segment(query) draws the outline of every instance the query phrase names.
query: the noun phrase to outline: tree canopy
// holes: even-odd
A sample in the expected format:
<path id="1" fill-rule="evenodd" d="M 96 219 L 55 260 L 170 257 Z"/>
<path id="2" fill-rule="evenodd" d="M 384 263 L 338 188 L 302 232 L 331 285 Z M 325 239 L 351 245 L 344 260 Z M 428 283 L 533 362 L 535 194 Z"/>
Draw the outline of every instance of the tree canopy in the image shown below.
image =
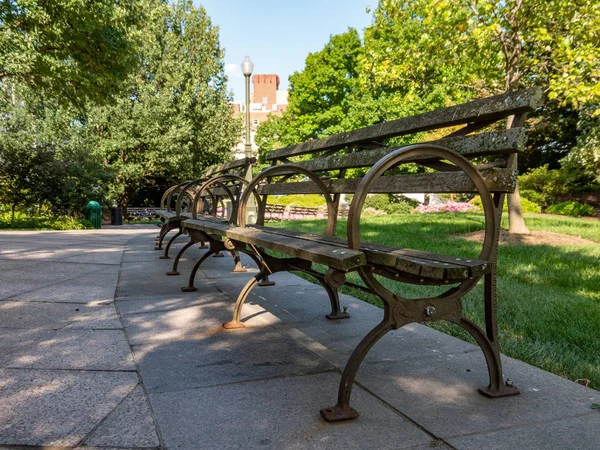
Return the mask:
<path id="1" fill-rule="evenodd" d="M 122 82 L 137 64 L 137 48 L 139 40 L 138 28 L 144 20 L 144 9 L 141 1 L 96 0 L 92 1 L 80 0 L 0 0 L 0 83 L 4 85 L 14 83 L 24 84 L 58 100 L 83 105 L 86 101 L 105 102 L 122 87 Z"/>
<path id="2" fill-rule="evenodd" d="M 332 37 L 322 50 L 307 57 L 304 69 L 290 76 L 289 108 L 281 118 L 273 118 L 260 126 L 258 132 L 262 152 L 280 144 L 290 145 L 304 140 L 443 107 L 524 87 L 541 86 L 546 94 L 546 105 L 530 117 L 532 132 L 529 147 L 520 160 L 521 172 L 545 164 L 577 171 L 582 185 L 600 181 L 600 3 L 594 0 L 571 2 L 562 0 L 380 0 L 374 10 L 372 24 L 364 30 L 363 40 L 353 32 Z M 338 69 L 339 78 L 325 76 L 330 68 L 338 67 L 340 58 L 354 66 Z M 323 101 L 329 92 L 344 92 L 343 99 L 330 103 Z M 353 38 L 352 52 L 344 50 L 350 34 Z M 311 100 L 319 108 L 311 109 Z"/>
<path id="3" fill-rule="evenodd" d="M 233 118 L 223 65 L 223 51 L 219 44 L 218 32 L 203 8 L 194 8 L 190 0 L 183 0 L 168 4 L 160 0 L 129 2 L 108 1 L 84 2 L 75 1 L 59 3 L 70 11 L 60 11 L 46 2 L 10 2 L 14 14 L 42 16 L 49 10 L 53 14 L 61 13 L 67 22 L 86 4 L 98 25 L 97 29 L 110 30 L 127 21 L 126 12 L 135 11 L 146 19 L 135 30 L 135 41 L 128 41 L 130 28 L 122 28 L 124 40 L 114 40 L 114 53 L 102 53 L 102 58 L 116 59 L 121 52 L 126 55 L 133 51 L 133 70 L 107 73 L 110 64 L 94 73 L 89 67 L 75 65 L 72 71 L 60 69 L 70 61 L 85 61 L 94 54 L 84 47 L 67 46 L 68 57 L 64 61 L 52 52 L 47 68 L 48 80 L 28 76 L 23 64 L 0 80 L 0 166 L 0 184 L 15 195 L 0 200 L 13 205 L 27 207 L 43 205 L 47 208 L 79 211 L 90 199 L 120 201 L 125 207 L 137 193 L 150 190 L 158 184 L 167 184 L 195 176 L 204 168 L 228 158 L 240 134 L 241 123 Z M 34 46 L 25 60 L 35 61 L 38 46 Z M 77 96 L 76 101 L 65 100 L 63 94 Z M 98 78 L 98 90 L 91 89 Z M 81 13 L 84 24 L 89 15 Z M 102 86 L 108 87 L 118 79 L 108 92 Z M 29 172 L 14 173 L 26 167 Z M 25 39 L 24 32 L 18 38 Z"/>

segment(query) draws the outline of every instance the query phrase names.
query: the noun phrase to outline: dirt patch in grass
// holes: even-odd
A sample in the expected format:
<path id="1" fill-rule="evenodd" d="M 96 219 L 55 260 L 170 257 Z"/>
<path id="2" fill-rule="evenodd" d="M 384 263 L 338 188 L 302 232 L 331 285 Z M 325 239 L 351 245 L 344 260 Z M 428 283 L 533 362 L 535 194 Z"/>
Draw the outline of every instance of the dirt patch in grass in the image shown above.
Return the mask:
<path id="1" fill-rule="evenodd" d="M 513 244 L 536 245 L 598 245 L 598 243 L 590 240 L 579 237 L 557 233 L 544 231 L 531 231 L 530 234 L 510 234 L 505 230 L 501 230 L 500 239 L 500 244 Z M 472 233 L 457 235 L 456 236 L 464 239 L 482 242 L 484 237 L 484 231 L 478 231 Z"/>

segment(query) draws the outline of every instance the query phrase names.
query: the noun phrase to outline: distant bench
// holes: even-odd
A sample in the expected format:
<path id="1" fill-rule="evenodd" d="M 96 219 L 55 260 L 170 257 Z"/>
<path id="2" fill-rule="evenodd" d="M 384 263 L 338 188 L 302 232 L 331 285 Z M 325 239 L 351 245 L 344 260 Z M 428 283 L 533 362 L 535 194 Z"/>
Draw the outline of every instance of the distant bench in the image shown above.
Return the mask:
<path id="1" fill-rule="evenodd" d="M 164 221 L 158 236 L 155 249 L 162 250 L 163 240 L 170 231 L 177 230 L 177 232 L 168 242 L 163 255 L 160 259 L 169 259 L 169 251 L 174 240 L 182 234 L 181 223 L 182 219 L 191 217 L 197 211 L 193 208 L 200 208 L 202 213 L 209 213 L 215 217 L 220 208 L 222 215 L 227 216 L 227 205 L 223 203 L 223 196 L 229 197 L 223 187 L 222 178 L 243 179 L 247 170 L 255 164 L 256 159 L 252 157 L 232 161 L 224 164 L 212 166 L 205 170 L 197 179 L 181 183 L 173 186 L 164 193 L 161 199 L 161 207 L 153 212 Z M 178 254 L 174 262 L 174 268 L 169 274 L 173 275 L 177 274 L 177 265 L 184 252 L 196 242 L 190 241 Z M 206 186 L 214 188 L 208 191 Z M 215 186 L 220 192 L 215 191 Z"/>
<path id="2" fill-rule="evenodd" d="M 478 390 L 487 397 L 499 397 L 519 394 L 514 386 L 503 383 L 496 314 L 496 266 L 501 213 L 506 194 L 513 192 L 516 185 L 516 154 L 524 149 L 527 134 L 523 127 L 525 115 L 541 104 L 541 91 L 532 89 L 513 92 L 396 120 L 272 151 L 265 158 L 272 166 L 259 173 L 244 190 L 237 207 L 237 220 L 223 220 L 194 211 L 194 218 L 183 220 L 181 226 L 184 232 L 209 243 L 211 251 L 226 248 L 249 254 L 260 263 L 260 270 L 241 291 L 236 301 L 232 320 L 223 326 L 228 329 L 242 328 L 241 314 L 242 306 L 253 287 L 271 274 L 283 271 L 299 271 L 317 278 L 329 294 L 331 309 L 328 319 L 347 319 L 348 313 L 339 309 L 338 289 L 344 284 L 379 297 L 384 305 L 383 319 L 357 346 L 345 367 L 339 389 L 337 405 L 320 410 L 326 421 L 351 419 L 359 415 L 350 405 L 350 395 L 358 368 L 372 346 L 388 332 L 414 322 L 446 320 L 459 325 L 471 334 L 484 353 L 489 373 L 489 385 Z M 484 211 L 485 233 L 480 254 L 474 258 L 459 254 L 448 255 L 366 242 L 361 235 L 361 213 L 368 193 L 475 193 L 480 195 Z M 321 194 L 327 202 L 327 220 L 323 234 L 302 233 L 264 226 L 268 195 Z M 463 314 L 462 298 L 484 278 L 485 331 Z M 443 292 L 432 297 L 405 298 L 390 286 L 394 282 L 426 286 L 441 286 Z M 444 135 L 443 139 L 400 147 L 388 144 L 391 139 L 439 129 L 436 135 Z M 347 219 L 347 238 L 336 238 L 340 195 L 354 194 Z M 252 198 L 258 210 L 256 225 L 247 224 L 248 203 Z M 406 174 L 399 169 L 407 162 L 420 168 L 419 173 Z M 364 284 L 349 281 L 346 275 L 356 271 Z M 498 122 L 508 118 L 509 128 Z M 324 274 L 317 265 L 326 266 Z"/>
<path id="3" fill-rule="evenodd" d="M 127 206 L 127 216 L 126 220 L 145 219 L 150 219 L 154 218 L 158 215 L 157 213 L 162 211 L 162 209 L 158 207 L 135 207 Z"/>
<path id="4" fill-rule="evenodd" d="M 291 220 L 300 218 L 303 219 L 307 217 L 315 218 L 319 213 L 320 209 L 316 207 L 309 207 L 287 206 L 276 204 L 265 204 L 265 220 L 282 220 L 287 219 Z M 287 211 L 287 217 L 285 216 Z"/>

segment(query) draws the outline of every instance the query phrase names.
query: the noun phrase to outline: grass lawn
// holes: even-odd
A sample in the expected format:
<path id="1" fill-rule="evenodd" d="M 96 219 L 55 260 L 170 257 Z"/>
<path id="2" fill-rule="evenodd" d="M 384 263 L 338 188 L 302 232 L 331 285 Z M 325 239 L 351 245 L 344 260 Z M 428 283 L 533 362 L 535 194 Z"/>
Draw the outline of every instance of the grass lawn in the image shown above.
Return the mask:
<path id="1" fill-rule="evenodd" d="M 502 353 L 572 380 L 589 379 L 591 388 L 600 389 L 600 245 L 540 245 L 502 244 L 499 249 L 498 284 L 498 318 Z M 414 214 L 368 217 L 361 223 L 361 238 L 366 241 L 476 258 L 480 251 L 480 244 L 454 236 L 483 229 L 482 214 L 442 213 L 424 215 Z M 581 237 L 600 243 L 600 221 L 536 214 L 526 215 L 526 222 L 531 230 L 549 231 Z M 483 281 L 465 297 L 463 302 L 465 315 L 483 325 Z M 268 225 L 316 233 L 324 232 L 325 220 L 280 221 Z M 408 285 L 385 279 L 385 284 L 405 297 L 440 292 L 439 288 Z M 447 322 L 433 322 L 430 326 L 466 340 L 472 339 L 459 328 Z M 342 288 L 345 292 L 381 307 L 379 298 L 350 288 Z M 345 236 L 346 220 L 339 220 L 338 235 Z"/>

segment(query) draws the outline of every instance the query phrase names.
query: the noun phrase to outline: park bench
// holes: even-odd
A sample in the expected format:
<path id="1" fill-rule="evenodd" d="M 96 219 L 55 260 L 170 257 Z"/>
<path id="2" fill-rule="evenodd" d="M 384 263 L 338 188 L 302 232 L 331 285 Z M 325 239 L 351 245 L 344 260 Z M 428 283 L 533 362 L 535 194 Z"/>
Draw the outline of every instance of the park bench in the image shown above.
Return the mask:
<path id="1" fill-rule="evenodd" d="M 310 217 L 315 218 L 319 212 L 319 208 L 313 207 L 304 207 L 292 206 L 289 210 L 291 220 L 292 219 L 296 219 L 299 215 L 303 220 L 306 216 Z"/>
<path id="2" fill-rule="evenodd" d="M 284 205 L 276 204 L 266 204 L 265 207 L 265 220 L 279 221 L 283 220 L 284 215 L 286 208 Z"/>
<path id="3" fill-rule="evenodd" d="M 311 207 L 286 206 L 278 204 L 265 204 L 265 220 L 270 220 L 279 221 L 284 220 L 286 211 L 288 214 L 287 218 L 291 220 L 300 218 L 303 219 L 307 216 L 315 218 L 319 212 L 319 208 Z"/>
<path id="4" fill-rule="evenodd" d="M 336 406 L 320 410 L 327 422 L 356 418 L 359 414 L 350 405 L 350 395 L 358 368 L 372 346 L 388 332 L 413 322 L 424 323 L 435 320 L 446 320 L 459 325 L 471 334 L 483 352 L 488 367 L 489 385 L 478 390 L 487 397 L 500 397 L 518 394 L 518 390 L 503 379 L 496 316 L 496 273 L 498 241 L 502 209 L 506 194 L 514 191 L 517 177 L 516 154 L 524 149 L 526 133 L 523 127 L 525 115 L 541 105 L 541 92 L 534 89 L 513 92 L 371 126 L 271 151 L 265 158 L 272 165 L 256 176 L 243 192 L 238 209 L 238 224 L 202 216 L 182 221 L 183 232 L 200 234 L 209 241 L 209 246 L 234 248 L 260 259 L 261 271 L 251 278 L 237 297 L 232 320 L 224 324 L 225 329 L 242 328 L 241 311 L 247 296 L 256 284 L 273 273 L 284 271 L 299 271 L 313 276 L 324 286 L 329 296 L 332 309 L 328 319 L 344 319 L 349 315 L 340 309 L 337 291 L 343 284 L 379 296 L 384 306 L 383 319 L 357 346 L 344 369 Z M 479 256 L 448 255 L 366 242 L 361 239 L 361 212 L 368 193 L 477 193 L 481 198 L 485 219 L 483 244 Z M 322 194 L 327 202 L 327 219 L 325 232 L 318 235 L 264 227 L 264 213 L 269 197 L 286 194 Z M 484 283 L 485 330 L 463 315 L 461 298 L 474 288 L 482 278 Z M 405 298 L 389 285 L 393 282 L 438 287 L 443 293 L 415 298 Z M 347 239 L 335 237 L 341 193 L 353 195 L 347 222 Z M 402 146 L 394 145 L 394 139 L 412 137 L 413 142 L 434 129 L 438 140 Z M 246 224 L 246 209 L 250 197 L 257 201 L 258 219 L 256 224 Z M 407 162 L 424 169 L 418 173 L 406 174 L 397 168 Z M 362 283 L 352 280 L 351 272 L 357 272 Z M 316 265 L 326 266 L 324 274 Z"/>
<path id="5" fill-rule="evenodd" d="M 160 209 L 154 212 L 164 222 L 157 238 L 155 250 L 161 250 L 164 238 L 172 230 L 178 231 L 168 242 L 163 255 L 160 259 L 170 259 L 169 252 L 172 243 L 182 234 L 181 219 L 192 217 L 191 209 L 199 204 L 199 199 L 195 198 L 198 191 L 207 181 L 223 175 L 230 175 L 238 177 L 244 177 L 251 166 L 256 162 L 256 158 L 245 158 L 218 165 L 212 166 L 205 170 L 200 178 L 175 185 L 168 189 L 162 196 Z M 219 196 L 212 195 L 209 201 L 202 201 L 202 207 L 207 208 L 212 214 L 216 215 L 220 204 L 222 213 L 226 213 L 226 205 L 222 204 Z M 174 268 L 172 272 L 176 272 L 178 262 L 183 253 L 194 243 L 190 243 L 179 252 L 174 263 Z M 189 208 L 188 212 L 183 212 L 185 207 Z"/>

